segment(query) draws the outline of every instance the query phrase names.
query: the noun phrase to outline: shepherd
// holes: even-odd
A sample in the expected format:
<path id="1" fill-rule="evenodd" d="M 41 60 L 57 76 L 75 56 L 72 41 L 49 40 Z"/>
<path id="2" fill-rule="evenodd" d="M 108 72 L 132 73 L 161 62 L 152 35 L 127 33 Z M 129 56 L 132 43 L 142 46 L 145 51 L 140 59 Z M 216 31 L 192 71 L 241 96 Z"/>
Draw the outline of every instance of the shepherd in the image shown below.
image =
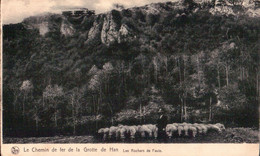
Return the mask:
<path id="1" fill-rule="evenodd" d="M 165 111 L 163 109 L 159 109 L 158 114 L 159 112 L 159 119 L 157 120 L 158 134 L 158 140 L 163 140 L 165 142 L 167 141 L 166 130 L 167 129 L 165 129 L 168 122 L 168 119 L 166 115 L 165 116 Z"/>

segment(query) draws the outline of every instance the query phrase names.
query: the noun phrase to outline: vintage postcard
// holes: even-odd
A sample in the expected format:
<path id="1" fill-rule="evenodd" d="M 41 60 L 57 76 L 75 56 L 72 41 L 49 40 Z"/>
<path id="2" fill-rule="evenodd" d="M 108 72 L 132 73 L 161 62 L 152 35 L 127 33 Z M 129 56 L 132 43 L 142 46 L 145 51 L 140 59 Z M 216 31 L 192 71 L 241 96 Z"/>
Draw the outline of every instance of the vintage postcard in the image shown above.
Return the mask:
<path id="1" fill-rule="evenodd" d="M 2 156 L 53 155 L 147 155 L 207 156 L 211 155 L 254 156 L 259 155 L 259 140 L 260 60 L 260 1 L 252 0 L 89 0 L 1 0 L 1 7 L 1 107 L 1 152 Z"/>

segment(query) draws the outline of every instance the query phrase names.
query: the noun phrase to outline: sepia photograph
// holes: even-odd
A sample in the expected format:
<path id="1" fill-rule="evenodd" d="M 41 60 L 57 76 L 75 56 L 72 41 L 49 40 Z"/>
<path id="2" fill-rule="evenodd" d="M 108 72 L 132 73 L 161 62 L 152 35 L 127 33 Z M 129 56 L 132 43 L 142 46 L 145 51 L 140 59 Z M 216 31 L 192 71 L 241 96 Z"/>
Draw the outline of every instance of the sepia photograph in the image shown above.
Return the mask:
<path id="1" fill-rule="evenodd" d="M 1 0 L 2 40 L 2 144 L 9 144 L 87 144 L 174 144 L 207 144 L 211 143 L 258 144 L 259 140 L 260 60 L 260 1 L 256 0 L 108 0 L 43 0 Z M 11 149 L 13 154 L 19 153 L 19 148 L 15 146 Z"/>

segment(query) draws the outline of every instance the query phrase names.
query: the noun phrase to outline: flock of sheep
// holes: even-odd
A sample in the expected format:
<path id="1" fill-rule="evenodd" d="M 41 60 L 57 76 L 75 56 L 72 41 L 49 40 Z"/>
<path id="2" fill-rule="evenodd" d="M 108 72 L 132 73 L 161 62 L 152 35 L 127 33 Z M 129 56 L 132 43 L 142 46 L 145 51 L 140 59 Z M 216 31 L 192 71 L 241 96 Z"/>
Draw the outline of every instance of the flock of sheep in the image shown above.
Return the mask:
<path id="1" fill-rule="evenodd" d="M 207 132 L 212 131 L 214 131 L 220 133 L 224 130 L 225 130 L 225 126 L 224 125 L 219 123 L 215 124 L 201 124 L 193 123 L 195 124 L 185 123 L 174 123 L 172 124 L 168 124 L 165 129 L 166 131 L 167 136 L 170 138 L 176 133 L 180 136 L 184 135 L 185 136 L 189 136 L 196 137 L 196 135 L 201 134 L 207 134 Z"/>
<path id="2" fill-rule="evenodd" d="M 157 139 L 158 135 L 158 129 L 156 125 L 150 124 L 144 124 L 146 125 L 130 126 L 124 125 L 112 126 L 109 128 L 102 128 L 98 130 L 98 134 L 101 136 L 104 141 L 108 139 L 114 139 L 119 140 L 120 138 L 123 142 L 126 138 L 130 138 L 132 140 L 139 137 L 144 138 L 148 137 L 149 138 L 153 138 Z M 185 123 L 179 123 L 167 124 L 167 125 L 164 129 L 168 138 L 172 138 L 175 136 L 180 136 L 178 137 L 185 136 L 195 137 L 198 135 L 204 135 L 208 133 L 210 131 L 214 131 L 220 133 L 224 130 L 225 130 L 225 126 L 224 125 L 219 123 L 215 124 L 200 124 L 196 123 L 192 124 L 183 122 Z"/>

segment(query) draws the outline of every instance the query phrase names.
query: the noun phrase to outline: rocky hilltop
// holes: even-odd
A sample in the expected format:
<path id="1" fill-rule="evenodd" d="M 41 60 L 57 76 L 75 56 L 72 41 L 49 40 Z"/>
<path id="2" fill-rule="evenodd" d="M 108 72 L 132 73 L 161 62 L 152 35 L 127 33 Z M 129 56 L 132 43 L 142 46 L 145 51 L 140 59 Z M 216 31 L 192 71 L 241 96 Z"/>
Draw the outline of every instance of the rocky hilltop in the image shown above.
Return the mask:
<path id="1" fill-rule="evenodd" d="M 48 14 L 36 17 L 31 17 L 26 19 L 22 22 L 26 28 L 31 29 L 37 29 L 42 36 L 49 32 L 57 31 L 66 36 L 72 36 L 77 30 L 84 34 L 85 42 L 88 43 L 94 40 L 97 40 L 106 45 L 110 45 L 115 43 L 119 43 L 123 42 L 127 40 L 132 40 L 138 36 L 138 29 L 136 25 L 143 25 L 152 24 L 152 26 L 160 20 L 165 19 L 167 15 L 171 14 L 177 18 L 182 18 L 186 16 L 189 16 L 199 10 L 207 9 L 209 13 L 213 15 L 236 16 L 241 16 L 243 15 L 251 17 L 260 17 L 260 10 L 256 3 L 252 1 L 243 1 L 239 6 L 238 3 L 232 4 L 227 1 L 215 1 L 215 2 L 207 0 L 201 1 L 197 0 L 190 3 L 183 1 L 176 2 L 160 3 L 150 4 L 142 7 L 138 7 L 126 9 L 120 10 L 122 11 L 113 10 L 109 12 L 101 14 L 89 16 L 85 16 L 69 17 L 65 15 L 53 14 Z"/>

